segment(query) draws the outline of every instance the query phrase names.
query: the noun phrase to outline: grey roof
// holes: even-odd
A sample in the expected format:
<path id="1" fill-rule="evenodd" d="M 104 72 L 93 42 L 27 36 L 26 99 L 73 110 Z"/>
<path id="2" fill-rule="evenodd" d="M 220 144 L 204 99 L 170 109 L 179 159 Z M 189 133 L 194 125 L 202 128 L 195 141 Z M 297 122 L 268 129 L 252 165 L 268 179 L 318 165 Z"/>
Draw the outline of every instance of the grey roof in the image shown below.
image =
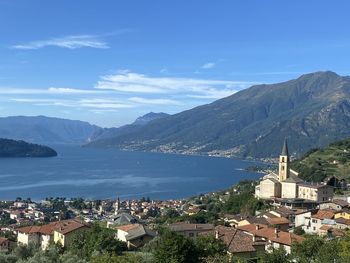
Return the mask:
<path id="1" fill-rule="evenodd" d="M 152 237 L 156 236 L 156 233 L 147 227 L 146 227 L 142 225 L 139 225 L 129 230 L 127 235 L 126 238 L 127 241 L 130 241 L 147 235 Z"/>
<path id="2" fill-rule="evenodd" d="M 300 183 L 304 182 L 304 181 L 296 176 L 292 175 L 285 180 L 282 182 L 293 183 Z"/>
<path id="3" fill-rule="evenodd" d="M 113 220 L 115 224 L 119 225 L 123 225 L 132 223 L 136 223 L 137 221 L 133 216 L 127 213 L 121 213 L 114 216 L 112 220 Z"/>
<path id="4" fill-rule="evenodd" d="M 281 155 L 284 156 L 289 156 L 288 150 L 287 139 L 285 139 L 284 142 Z"/>
<path id="5" fill-rule="evenodd" d="M 214 229 L 214 225 L 212 224 L 196 224 L 181 222 L 176 223 L 172 224 L 169 226 L 171 231 L 177 232 L 188 231 L 209 231 Z"/>

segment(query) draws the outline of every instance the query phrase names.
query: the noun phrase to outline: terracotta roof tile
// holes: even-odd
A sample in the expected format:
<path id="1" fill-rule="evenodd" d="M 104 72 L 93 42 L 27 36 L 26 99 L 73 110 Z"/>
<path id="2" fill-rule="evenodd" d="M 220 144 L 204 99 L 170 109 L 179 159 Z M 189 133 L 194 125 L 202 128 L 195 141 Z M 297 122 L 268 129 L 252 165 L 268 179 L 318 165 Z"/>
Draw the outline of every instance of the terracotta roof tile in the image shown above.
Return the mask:
<path id="1" fill-rule="evenodd" d="M 282 217 L 279 217 L 275 218 L 269 218 L 266 220 L 270 223 L 268 224 L 275 225 L 288 224 L 291 222 L 286 218 Z"/>
<path id="2" fill-rule="evenodd" d="M 88 227 L 87 225 L 74 219 L 70 219 L 72 220 L 66 220 L 57 222 L 56 227 L 55 225 L 54 231 L 56 231 L 64 235 L 69 233 L 73 231 L 81 228 Z"/>
<path id="3" fill-rule="evenodd" d="M 139 224 L 127 224 L 129 225 L 125 225 L 117 227 L 117 229 L 119 229 L 123 231 L 127 232 L 132 229 L 139 227 Z"/>
<path id="4" fill-rule="evenodd" d="M 318 210 L 316 214 L 312 215 L 312 218 L 323 219 L 332 219 L 334 216 L 335 212 L 332 210 Z"/>
<path id="5" fill-rule="evenodd" d="M 264 227 L 257 229 L 255 225 L 251 226 L 247 225 L 245 226 L 237 228 L 240 229 L 259 237 L 262 237 L 273 242 L 282 244 L 290 246 L 293 242 L 301 242 L 305 239 L 303 237 L 296 235 L 292 233 L 281 231 L 276 230 L 278 229 L 272 228 Z"/>

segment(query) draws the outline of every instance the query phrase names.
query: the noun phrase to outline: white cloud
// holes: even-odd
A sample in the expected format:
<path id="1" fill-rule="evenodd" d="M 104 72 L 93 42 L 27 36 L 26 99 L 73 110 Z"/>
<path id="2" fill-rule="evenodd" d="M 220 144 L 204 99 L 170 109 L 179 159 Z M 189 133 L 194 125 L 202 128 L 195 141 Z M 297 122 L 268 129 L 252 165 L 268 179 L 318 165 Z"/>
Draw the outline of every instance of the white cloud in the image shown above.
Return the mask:
<path id="1" fill-rule="evenodd" d="M 100 36 L 92 35 L 76 35 L 74 36 L 68 36 L 57 38 L 53 38 L 45 40 L 35 41 L 24 44 L 15 45 L 11 48 L 18 49 L 27 50 L 34 49 L 38 49 L 50 46 L 65 48 L 71 49 L 75 49 L 85 47 L 102 49 L 109 48 L 108 44 L 102 40 L 101 40 Z"/>
<path id="2" fill-rule="evenodd" d="M 102 76 L 100 81 L 96 84 L 95 88 L 99 90 L 112 90 L 123 93 L 155 94 L 173 94 L 182 95 L 185 97 L 189 95 L 200 97 L 221 98 L 226 95 L 235 93 L 236 91 L 257 83 L 250 82 L 218 80 L 199 79 L 187 78 L 178 78 L 152 77 L 142 74 L 135 73 L 125 70 L 119 71 L 116 73 L 118 74 Z"/>
<path id="3" fill-rule="evenodd" d="M 159 105 L 181 105 L 181 103 L 175 100 L 167 99 L 153 99 L 137 97 L 132 97 L 128 99 L 129 101 L 134 102 L 141 104 Z"/>
<path id="4" fill-rule="evenodd" d="M 135 106 L 133 104 L 116 100 L 102 99 L 82 99 L 78 100 L 60 99 L 28 99 L 18 98 L 14 98 L 10 101 L 25 103 L 30 103 L 39 106 L 60 106 L 77 108 L 78 107 L 82 108 L 103 109 L 117 109 L 134 108 Z"/>
<path id="5" fill-rule="evenodd" d="M 81 89 L 63 88 L 59 88 L 51 87 L 47 89 L 27 89 L 21 88 L 21 89 L 9 87 L 0 87 L 0 94 L 18 94 L 29 95 L 34 94 L 32 95 L 39 94 L 90 94 L 101 94 L 106 93 L 109 91 L 95 90 Z"/>
<path id="6" fill-rule="evenodd" d="M 211 69 L 215 67 L 216 65 L 216 64 L 212 62 L 209 62 L 204 64 L 200 67 L 203 69 Z"/>

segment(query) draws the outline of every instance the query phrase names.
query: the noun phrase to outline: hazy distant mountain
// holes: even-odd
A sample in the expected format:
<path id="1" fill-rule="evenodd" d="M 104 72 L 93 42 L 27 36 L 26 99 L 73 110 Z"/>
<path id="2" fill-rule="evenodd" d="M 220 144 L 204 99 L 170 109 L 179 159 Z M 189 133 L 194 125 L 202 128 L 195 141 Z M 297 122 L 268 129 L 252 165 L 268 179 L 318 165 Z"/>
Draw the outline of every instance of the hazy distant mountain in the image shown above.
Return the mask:
<path id="1" fill-rule="evenodd" d="M 35 144 L 31 144 L 23 141 L 18 141 L 0 138 L 0 158 L 11 157 L 52 157 L 57 156 L 57 152 L 51 148 L 44 146 Z"/>
<path id="2" fill-rule="evenodd" d="M 95 133 L 96 133 L 103 128 L 93 125 L 86 122 L 40 116 L 34 117 L 17 116 L 13 117 L 0 118 L 0 137 L 18 140 L 23 140 L 31 142 L 42 143 L 46 144 L 49 143 L 87 143 Z"/>
<path id="3" fill-rule="evenodd" d="M 331 71 L 307 74 L 296 79 L 281 83 L 269 85 L 257 85 L 215 102 L 157 120 L 151 122 L 132 132 L 94 143 L 99 146 L 136 150 L 147 150 L 169 152 L 198 153 L 206 153 L 219 150 L 240 156 L 266 157 L 278 155 L 284 138 L 288 138 L 291 152 L 300 153 L 315 147 L 321 147 L 339 139 L 350 137 L 350 77 L 341 77 Z"/>
<path id="4" fill-rule="evenodd" d="M 154 120 L 160 119 L 171 115 L 164 113 L 157 113 L 151 112 L 137 118 L 132 124 L 125 125 L 118 128 L 108 128 L 102 129 L 96 132 L 92 138 L 93 141 L 100 140 L 111 138 L 125 134 L 135 132 L 143 126 Z"/>

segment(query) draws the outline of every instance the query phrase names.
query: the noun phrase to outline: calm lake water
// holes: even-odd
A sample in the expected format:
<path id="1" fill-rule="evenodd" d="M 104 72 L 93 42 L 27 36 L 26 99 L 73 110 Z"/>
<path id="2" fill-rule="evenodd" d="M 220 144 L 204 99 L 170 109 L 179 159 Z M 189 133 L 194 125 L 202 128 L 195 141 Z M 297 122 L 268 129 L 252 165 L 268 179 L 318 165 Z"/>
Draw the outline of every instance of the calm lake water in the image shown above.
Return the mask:
<path id="1" fill-rule="evenodd" d="M 244 171 L 243 168 L 256 164 L 252 162 L 222 158 L 168 154 L 133 152 L 84 148 L 78 146 L 56 145 L 52 147 L 60 154 L 54 158 L 22 158 L 0 159 L 0 200 L 13 199 L 19 196 L 23 198 L 30 197 L 34 200 L 40 200 L 46 197 L 82 197 L 95 199 L 100 198 L 114 198 L 118 195 L 122 199 L 148 197 L 155 199 L 169 199 L 182 198 L 227 188 L 242 179 L 254 179 L 259 177 L 258 173 Z"/>

